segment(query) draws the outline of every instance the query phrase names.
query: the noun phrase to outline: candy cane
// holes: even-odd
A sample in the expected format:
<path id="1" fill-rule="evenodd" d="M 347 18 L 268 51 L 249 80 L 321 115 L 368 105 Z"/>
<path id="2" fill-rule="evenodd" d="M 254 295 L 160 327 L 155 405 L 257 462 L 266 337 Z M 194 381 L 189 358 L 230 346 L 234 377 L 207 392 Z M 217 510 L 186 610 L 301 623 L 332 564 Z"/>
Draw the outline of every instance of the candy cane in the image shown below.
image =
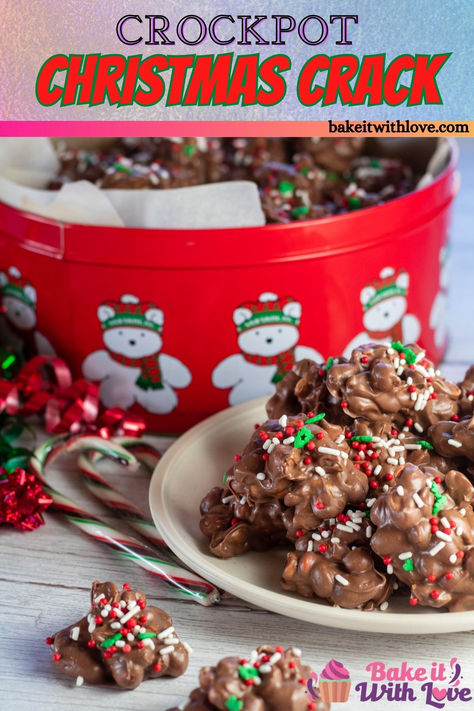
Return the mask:
<path id="1" fill-rule="evenodd" d="M 78 459 L 78 467 L 84 478 L 84 485 L 99 501 L 116 514 L 122 518 L 141 535 L 152 543 L 166 558 L 183 565 L 169 548 L 152 521 L 138 508 L 112 486 L 100 473 L 95 465 L 104 457 L 100 452 L 96 451 L 81 454 Z M 154 468 L 161 456 L 156 449 L 142 440 L 129 437 L 117 437 L 112 441 L 132 451 L 136 458 L 150 469 Z"/>
<path id="2" fill-rule="evenodd" d="M 138 465 L 136 458 L 124 448 L 110 440 L 88 435 L 79 435 L 72 438 L 60 434 L 36 449 L 30 461 L 30 468 L 43 483 L 45 490 L 53 497 L 53 508 L 60 512 L 68 521 L 95 540 L 102 542 L 115 550 L 121 558 L 133 561 L 156 576 L 172 590 L 175 596 L 181 599 L 192 599 L 206 606 L 213 604 L 219 600 L 219 594 L 215 587 L 195 574 L 173 563 L 159 559 L 151 548 L 137 540 L 113 528 L 93 515 L 80 508 L 70 499 L 51 487 L 44 474 L 45 468 L 55 457 L 62 453 L 79 451 L 83 449 L 97 451 L 123 464 L 133 467 Z"/>

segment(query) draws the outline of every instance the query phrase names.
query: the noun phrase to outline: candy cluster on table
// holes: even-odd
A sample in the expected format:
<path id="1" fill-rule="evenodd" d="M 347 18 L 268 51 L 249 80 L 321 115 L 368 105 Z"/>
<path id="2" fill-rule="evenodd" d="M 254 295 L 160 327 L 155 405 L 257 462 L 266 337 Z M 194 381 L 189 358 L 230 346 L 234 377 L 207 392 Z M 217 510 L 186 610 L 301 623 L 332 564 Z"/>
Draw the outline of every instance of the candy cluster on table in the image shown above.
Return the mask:
<path id="1" fill-rule="evenodd" d="M 331 705 L 322 699 L 318 687 L 311 685 L 316 676 L 310 666 L 301 663 L 301 652 L 296 646 L 285 649 L 281 646 L 263 645 L 252 651 L 247 659 L 236 656 L 222 658 L 215 667 L 202 667 L 199 676 L 199 686 L 190 693 L 189 701 L 168 711 L 328 711 Z"/>
<path id="2" fill-rule="evenodd" d="M 189 646 L 179 639 L 170 616 L 161 609 L 149 605 L 143 592 L 130 589 L 130 585 L 125 583 L 120 591 L 113 582 L 100 583 L 96 580 L 92 585 L 90 610 L 84 617 L 46 639 L 53 653 L 53 660 L 62 672 L 75 679 L 77 685 L 96 684 L 113 681 L 122 689 L 135 689 L 145 679 L 167 676 L 176 677 L 182 675 L 188 667 Z"/>
<path id="3" fill-rule="evenodd" d="M 344 213 L 361 208 L 383 203 L 413 190 L 420 176 L 415 176 L 411 168 L 398 159 L 363 154 L 367 143 L 363 138 L 260 138 L 123 138 L 101 150 L 72 149 L 59 145 L 58 156 L 60 163 L 58 174 L 50 183 L 50 189 L 59 189 L 63 184 L 77 180 L 88 180 L 105 189 L 167 189 L 233 180 L 251 180 L 257 184 L 267 223 L 285 223 Z"/>
<path id="4" fill-rule="evenodd" d="M 249 442 L 223 476 L 223 483 L 207 493 L 201 504 L 201 530 L 208 538 L 212 554 L 224 558 L 291 544 L 281 578 L 282 588 L 306 597 L 317 597 L 339 607 L 368 610 L 388 608 L 392 594 L 405 596 L 407 603 L 457 611 L 474 610 L 474 401 L 474 366 L 469 369 L 462 383 L 456 384 L 444 379 L 420 347 L 396 342 L 387 345 L 371 344 L 355 348 L 350 359 L 335 356 L 322 365 L 309 360 L 299 361 L 276 386 L 276 391 L 267 404 L 268 421 L 255 426 Z"/>

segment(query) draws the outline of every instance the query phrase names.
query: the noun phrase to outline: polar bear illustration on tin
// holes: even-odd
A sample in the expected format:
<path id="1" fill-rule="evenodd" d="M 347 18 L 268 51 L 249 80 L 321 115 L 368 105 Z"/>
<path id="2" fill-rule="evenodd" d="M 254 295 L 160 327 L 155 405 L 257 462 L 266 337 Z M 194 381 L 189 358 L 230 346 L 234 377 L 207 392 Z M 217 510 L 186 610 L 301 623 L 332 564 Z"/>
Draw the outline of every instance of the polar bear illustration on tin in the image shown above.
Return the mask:
<path id="1" fill-rule="evenodd" d="M 216 388 L 225 389 L 230 388 L 229 405 L 235 405 L 256 397 L 270 395 L 274 392 L 274 387 L 292 367 L 295 361 L 306 358 L 322 361 L 321 355 L 312 348 L 298 345 L 299 337 L 299 327 L 302 310 L 301 303 L 290 297 L 280 298 L 273 292 L 264 292 L 254 301 L 246 301 L 236 308 L 233 314 L 233 320 L 236 327 L 238 345 L 241 352 L 228 356 L 216 366 L 212 374 L 212 383 Z"/>
<path id="2" fill-rule="evenodd" d="M 34 287 L 21 273 L 15 266 L 10 266 L 7 271 L 0 271 L 0 306 L 5 322 L 2 331 L 2 341 L 6 345 L 21 348 L 27 359 L 40 355 L 52 356 L 56 355 L 55 351 L 48 339 L 36 329 L 37 319 L 36 309 L 37 305 L 37 293 Z"/>
<path id="3" fill-rule="evenodd" d="M 430 313 L 430 328 L 434 331 L 433 336 L 435 345 L 439 348 L 443 347 L 446 342 L 447 336 L 447 322 L 446 318 L 447 304 L 447 290 L 449 282 L 449 270 L 450 266 L 449 257 L 449 248 L 445 246 L 441 248 L 439 255 L 440 266 L 439 281 L 439 290 L 436 295 Z"/>
<path id="4" fill-rule="evenodd" d="M 380 270 L 379 276 L 363 288 L 360 293 L 360 299 L 363 310 L 363 324 L 366 330 L 354 337 L 344 350 L 344 357 L 350 357 L 352 350 L 358 346 L 371 342 L 382 343 L 397 341 L 404 343 L 413 343 L 418 340 L 421 328 L 418 318 L 412 314 L 407 314 L 407 296 L 409 285 L 409 274 L 403 269 L 396 270 L 390 266 Z"/>
<path id="5" fill-rule="evenodd" d="M 164 312 L 152 302 L 142 302 L 134 295 L 123 295 L 119 301 L 106 301 L 99 306 L 97 313 L 102 329 L 105 348 L 92 353 L 84 360 L 82 368 L 85 377 L 91 380 L 100 381 L 100 399 L 106 407 L 118 406 L 127 409 L 136 402 L 149 412 L 156 414 L 166 414 L 175 409 L 178 403 L 178 397 L 174 388 L 186 388 L 191 382 L 192 377 L 189 370 L 181 361 L 174 357 L 161 352 Z"/>

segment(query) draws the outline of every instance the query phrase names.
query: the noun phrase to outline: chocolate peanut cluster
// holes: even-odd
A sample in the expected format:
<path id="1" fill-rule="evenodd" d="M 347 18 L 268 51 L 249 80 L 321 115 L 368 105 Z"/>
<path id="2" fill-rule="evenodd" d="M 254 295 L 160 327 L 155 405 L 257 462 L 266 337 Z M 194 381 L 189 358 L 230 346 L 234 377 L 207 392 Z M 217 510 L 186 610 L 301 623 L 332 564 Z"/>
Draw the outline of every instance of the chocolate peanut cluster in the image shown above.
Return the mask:
<path id="1" fill-rule="evenodd" d="M 60 144 L 58 148 L 59 171 L 48 187 L 58 189 L 65 183 L 77 180 L 88 180 L 105 189 L 166 189 L 232 180 L 249 180 L 257 183 L 267 223 L 287 223 L 338 214 L 383 203 L 413 190 L 419 177 L 400 160 L 362 154 L 367 146 L 364 138 L 260 138 L 121 138 L 101 150 L 72 149 Z"/>
<path id="2" fill-rule="evenodd" d="M 301 651 L 293 646 L 285 650 L 280 646 L 263 645 L 251 652 L 249 658 L 227 657 L 220 660 L 216 666 L 202 668 L 199 675 L 199 687 L 192 691 L 188 701 L 179 707 L 181 711 L 329 711 L 331 705 L 318 698 L 318 689 L 312 686 L 312 693 L 309 697 L 307 683 L 311 678 L 312 668 L 301 663 Z M 176 707 L 168 711 L 179 711 Z"/>
<path id="3" fill-rule="evenodd" d="M 474 610 L 474 524 L 473 505 L 474 420 L 471 397 L 473 367 L 459 386 L 443 378 L 420 347 L 394 342 L 388 345 L 372 344 L 355 348 L 350 358 L 334 357 L 324 364 L 306 360 L 298 362 L 276 386 L 276 391 L 267 403 L 268 421 L 255 429 L 249 443 L 225 474 L 225 487 L 213 489 L 201 503 L 201 530 L 210 540 L 210 550 L 217 556 L 228 557 L 252 550 L 263 550 L 286 543 L 295 549 L 288 553 L 281 581 L 283 589 L 308 597 L 319 597 L 337 606 L 362 609 L 386 608 L 393 590 L 410 591 L 409 604 L 428 605 L 452 610 Z"/>
<path id="4" fill-rule="evenodd" d="M 187 669 L 189 647 L 179 639 L 169 615 L 161 609 L 147 605 L 145 594 L 137 590 L 131 590 L 129 584 L 124 584 L 121 592 L 113 582 L 101 583 L 94 581 L 91 592 L 91 608 L 87 615 L 46 640 L 53 652 L 53 660 L 61 671 L 76 680 L 76 684 L 99 684 L 113 680 L 121 689 L 134 689 L 145 679 L 167 676 L 176 677 L 182 675 Z"/>

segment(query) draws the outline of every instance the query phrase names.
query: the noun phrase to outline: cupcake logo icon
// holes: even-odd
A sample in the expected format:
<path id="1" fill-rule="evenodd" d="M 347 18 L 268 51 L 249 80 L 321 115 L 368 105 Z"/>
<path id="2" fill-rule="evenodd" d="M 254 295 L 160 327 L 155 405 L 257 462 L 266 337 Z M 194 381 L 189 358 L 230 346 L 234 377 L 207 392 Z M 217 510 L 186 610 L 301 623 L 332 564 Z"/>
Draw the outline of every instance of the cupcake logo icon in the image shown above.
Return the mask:
<path id="1" fill-rule="evenodd" d="M 319 683 L 317 674 L 313 673 L 307 683 L 308 692 L 313 698 L 324 702 L 335 703 L 347 703 L 351 687 L 351 682 L 350 673 L 341 662 L 332 659 L 326 664 L 319 677 Z"/>

